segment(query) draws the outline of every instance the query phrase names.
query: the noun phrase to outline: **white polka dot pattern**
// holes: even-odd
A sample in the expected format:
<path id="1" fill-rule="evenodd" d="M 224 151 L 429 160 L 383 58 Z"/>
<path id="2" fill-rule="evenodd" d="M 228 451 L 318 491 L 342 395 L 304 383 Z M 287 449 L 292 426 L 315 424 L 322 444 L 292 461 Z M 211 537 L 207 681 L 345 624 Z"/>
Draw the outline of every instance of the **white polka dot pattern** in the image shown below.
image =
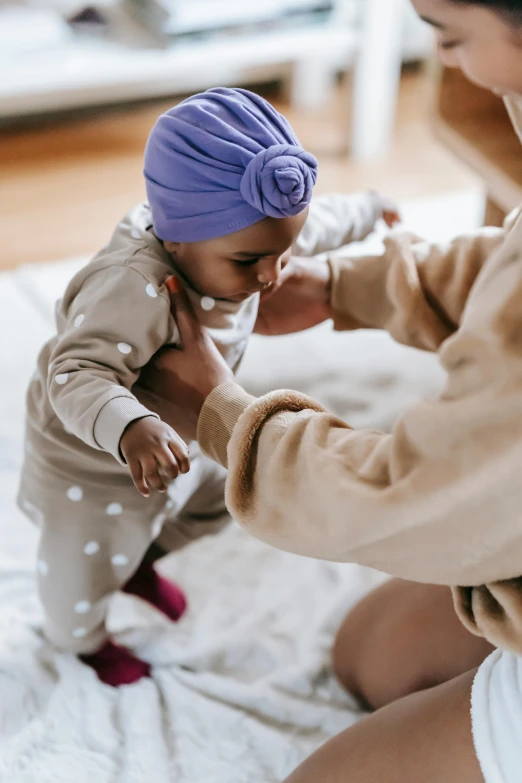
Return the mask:
<path id="1" fill-rule="evenodd" d="M 112 516 L 118 515 L 122 513 L 123 509 L 122 505 L 120 503 L 114 502 L 108 505 L 106 509 L 106 514 Z"/>
<path id="2" fill-rule="evenodd" d="M 81 487 L 75 486 L 71 486 L 67 491 L 67 495 L 68 499 L 74 502 L 82 501 L 83 496 L 83 491 Z"/>
<path id="3" fill-rule="evenodd" d="M 123 342 L 119 342 L 117 347 L 120 352 L 125 355 L 130 354 L 132 350 L 131 346 L 128 344 Z"/>
<path id="4" fill-rule="evenodd" d="M 79 628 L 75 628 L 72 632 L 72 636 L 75 638 L 84 638 L 87 634 L 87 629 L 83 627 L 77 627 Z"/>
<path id="5" fill-rule="evenodd" d="M 91 541 L 86 544 L 85 545 L 83 550 L 85 555 L 90 556 L 98 553 L 100 549 L 100 544 L 96 541 Z"/>
<path id="6" fill-rule="evenodd" d="M 149 283 L 146 287 L 145 291 L 148 296 L 152 298 L 157 298 L 158 294 L 156 290 L 153 285 Z"/>
<path id="7" fill-rule="evenodd" d="M 76 327 L 79 327 L 83 322 L 85 317 L 84 314 L 80 314 L 75 318 L 74 322 L 74 326 Z"/>
<path id="8" fill-rule="evenodd" d="M 115 554 L 111 559 L 112 564 L 115 566 L 124 566 L 128 565 L 129 561 L 128 557 L 124 554 Z"/>
<path id="9" fill-rule="evenodd" d="M 62 374 L 58 374 L 55 376 L 55 380 L 58 385 L 64 385 L 67 383 L 68 377 L 68 373 L 60 373 Z"/>
<path id="10" fill-rule="evenodd" d="M 201 306 L 203 310 L 208 311 L 212 310 L 215 306 L 215 300 L 211 297 L 207 296 L 203 296 L 201 300 Z"/>
<path id="11" fill-rule="evenodd" d="M 37 568 L 40 575 L 42 576 L 46 576 L 49 572 L 49 568 L 47 562 L 41 559 L 39 559 L 37 564 Z"/>
<path id="12" fill-rule="evenodd" d="M 74 607 L 74 611 L 78 614 L 86 614 L 90 611 L 91 607 L 91 603 L 87 600 L 83 600 L 77 602 Z"/>

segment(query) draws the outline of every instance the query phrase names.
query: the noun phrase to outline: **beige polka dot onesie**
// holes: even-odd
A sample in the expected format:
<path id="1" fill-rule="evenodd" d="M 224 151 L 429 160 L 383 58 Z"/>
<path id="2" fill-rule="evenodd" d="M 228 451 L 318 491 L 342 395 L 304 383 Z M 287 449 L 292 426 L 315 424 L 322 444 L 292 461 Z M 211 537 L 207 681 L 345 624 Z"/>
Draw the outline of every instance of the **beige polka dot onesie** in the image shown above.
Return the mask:
<path id="1" fill-rule="evenodd" d="M 19 505 L 41 531 L 38 565 L 39 592 L 45 611 L 47 637 L 59 647 L 83 654 L 97 650 L 107 638 L 105 619 L 109 597 L 129 580 L 154 540 L 167 553 L 195 538 L 220 529 L 227 520 L 224 498 L 224 470 L 201 455 L 196 444 L 191 444 L 191 471 L 172 482 L 166 495 L 155 493 L 147 500 L 136 491 L 119 449 L 121 436 L 130 422 L 152 414 L 136 399 L 131 390 L 144 366 L 163 345 L 177 343 L 178 331 L 171 314 L 165 279 L 175 271 L 172 258 L 153 234 L 150 208 L 142 203 L 119 223 L 108 245 L 74 277 L 56 308 L 57 335 L 43 347 L 28 393 L 25 461 L 20 484 Z M 371 193 L 352 196 L 326 196 L 312 203 L 309 219 L 294 250 L 297 255 L 313 255 L 365 237 L 380 216 L 379 200 Z M 198 314 L 230 367 L 237 368 L 256 323 L 258 295 L 240 304 L 218 301 L 189 292 Z"/>

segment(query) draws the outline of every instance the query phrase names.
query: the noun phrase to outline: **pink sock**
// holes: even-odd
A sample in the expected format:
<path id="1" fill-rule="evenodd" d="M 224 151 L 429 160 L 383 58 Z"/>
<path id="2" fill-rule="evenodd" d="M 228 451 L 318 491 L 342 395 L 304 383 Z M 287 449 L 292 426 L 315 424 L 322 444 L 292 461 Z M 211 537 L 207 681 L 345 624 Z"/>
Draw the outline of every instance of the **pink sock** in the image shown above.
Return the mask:
<path id="1" fill-rule="evenodd" d="M 101 649 L 92 654 L 79 656 L 84 663 L 94 669 L 101 681 L 113 687 L 117 687 L 134 683 L 145 677 L 149 677 L 151 668 L 149 664 L 141 660 L 124 648 L 118 646 L 109 640 Z"/>
<path id="2" fill-rule="evenodd" d="M 186 610 L 187 602 L 184 594 L 178 586 L 159 575 L 151 564 L 142 563 L 136 572 L 122 589 L 126 593 L 138 596 L 153 606 L 173 621 L 179 620 Z"/>

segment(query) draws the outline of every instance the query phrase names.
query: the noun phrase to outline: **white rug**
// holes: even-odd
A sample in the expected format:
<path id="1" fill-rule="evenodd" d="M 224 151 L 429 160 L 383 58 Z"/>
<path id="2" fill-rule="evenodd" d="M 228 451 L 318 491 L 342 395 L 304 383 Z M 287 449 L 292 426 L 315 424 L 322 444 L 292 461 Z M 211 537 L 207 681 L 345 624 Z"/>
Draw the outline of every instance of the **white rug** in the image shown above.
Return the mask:
<path id="1" fill-rule="evenodd" d="M 191 610 L 179 625 L 170 625 L 140 602 L 121 596 L 114 601 L 110 623 L 120 639 L 153 664 L 153 679 L 116 691 L 100 684 L 92 672 L 70 655 L 58 654 L 46 644 L 41 635 L 41 613 L 35 593 L 34 565 L 36 533 L 13 506 L 22 444 L 24 393 L 39 347 L 52 331 L 52 305 L 79 262 L 24 268 L 0 277 L 0 540 L 0 783 L 275 783 L 282 780 L 310 752 L 359 717 L 352 703 L 334 682 L 328 663 L 333 636 L 345 610 L 383 577 L 360 568 L 305 560 L 269 549 L 233 526 L 218 538 L 200 542 L 165 562 L 162 569 L 186 588 Z M 355 425 L 389 428 L 398 413 L 418 397 L 437 393 L 443 379 L 434 357 L 399 347 L 381 333 L 335 335 L 324 326 L 306 334 L 276 340 L 254 339 L 241 371 L 245 386 L 257 393 L 281 386 L 299 388 L 313 395 Z M 408 226 L 424 235 L 445 237 L 477 225 L 481 194 L 462 193 L 405 207 Z"/>

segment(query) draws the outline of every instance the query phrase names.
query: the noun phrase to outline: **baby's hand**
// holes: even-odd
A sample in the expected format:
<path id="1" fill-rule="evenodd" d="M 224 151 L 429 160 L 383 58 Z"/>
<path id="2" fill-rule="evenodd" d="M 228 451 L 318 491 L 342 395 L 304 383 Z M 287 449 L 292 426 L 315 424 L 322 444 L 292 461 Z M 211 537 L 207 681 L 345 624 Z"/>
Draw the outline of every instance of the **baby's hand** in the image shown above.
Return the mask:
<path id="1" fill-rule="evenodd" d="M 379 194 L 379 198 L 382 210 L 382 218 L 388 227 L 392 228 L 402 220 L 398 206 L 392 199 Z"/>
<path id="2" fill-rule="evenodd" d="M 187 447 L 185 443 L 173 429 L 159 419 L 150 416 L 131 423 L 124 432 L 120 442 L 120 448 L 128 466 L 135 485 L 139 492 L 145 497 L 149 497 L 152 489 L 161 492 L 165 492 L 167 488 L 165 480 L 175 479 L 179 473 L 188 473 L 190 466 Z"/>

